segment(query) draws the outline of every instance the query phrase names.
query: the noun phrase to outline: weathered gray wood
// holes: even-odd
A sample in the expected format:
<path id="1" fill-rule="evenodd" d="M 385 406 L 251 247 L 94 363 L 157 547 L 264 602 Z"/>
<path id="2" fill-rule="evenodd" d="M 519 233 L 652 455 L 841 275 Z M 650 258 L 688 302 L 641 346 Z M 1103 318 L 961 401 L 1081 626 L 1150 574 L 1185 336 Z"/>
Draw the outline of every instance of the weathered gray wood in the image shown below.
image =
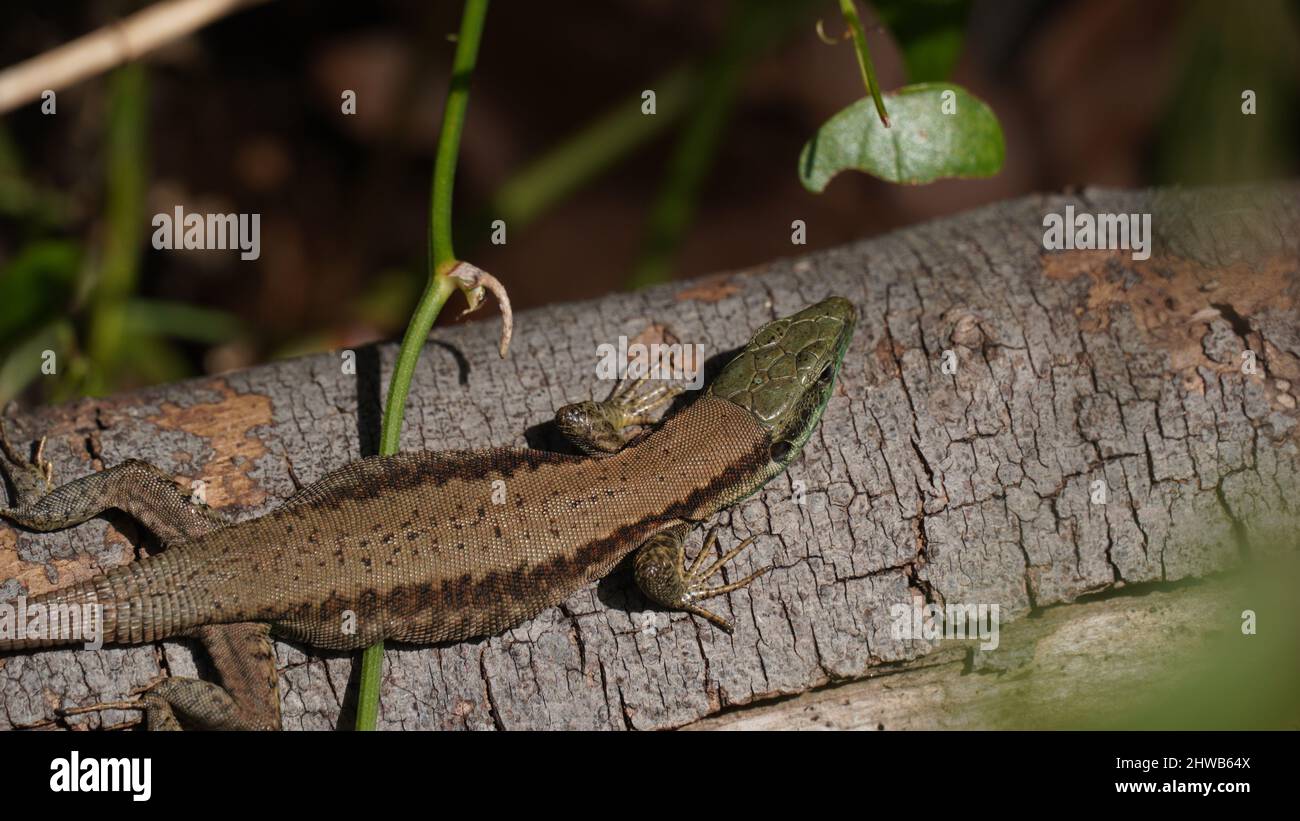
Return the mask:
<path id="1" fill-rule="evenodd" d="M 913 601 L 998 603 L 1005 619 L 1119 585 L 1201 576 L 1234 565 L 1244 550 L 1260 549 L 1263 530 L 1289 520 L 1298 468 L 1295 392 L 1300 380 L 1297 242 L 1300 188 L 1290 188 L 1180 195 L 1099 191 L 1019 200 L 759 270 L 522 313 L 509 359 L 496 358 L 494 320 L 437 332 L 415 375 L 402 446 L 435 449 L 525 443 L 524 429 L 545 422 L 559 405 L 608 390 L 593 384 L 597 345 L 657 324 L 715 354 L 741 344 L 761 322 L 835 292 L 860 306 L 859 330 L 822 426 L 789 473 L 724 517 L 723 543 L 758 535 L 733 572 L 775 564 L 775 571 L 717 605 L 738 624 L 731 638 L 690 617 L 653 610 L 621 572 L 507 634 L 448 647 L 390 649 L 385 663 L 381 728 L 663 728 L 683 725 L 727 707 L 805 691 L 924 655 L 932 645 L 893 638 L 889 605 Z M 396 346 L 359 350 L 358 376 L 343 373 L 340 354 L 313 356 L 94 402 L 44 409 L 18 420 L 25 435 L 51 434 L 49 453 L 62 480 L 132 457 L 145 458 L 183 478 L 204 479 L 210 502 L 245 518 L 266 511 L 292 492 L 289 462 L 305 482 L 355 457 L 377 439 L 380 369 L 386 385 Z M 72 650 L 0 658 L 0 727 L 59 725 L 52 708 L 120 698 L 161 672 L 193 669 L 188 645 L 168 642 L 163 648 Z M 129 521 L 112 516 L 60 534 L 33 534 L 0 527 L 0 598 L 63 584 L 130 557 L 141 539 Z M 350 720 L 353 659 L 279 645 L 286 728 L 329 728 Z M 1125 252 L 1042 252 L 1042 215 L 1071 203 L 1083 211 L 1153 211 L 1157 249 L 1148 262 L 1133 262 Z M 1108 503 L 1090 504 L 1092 482 L 1106 481 Z M 1241 374 L 1242 349 L 1257 353 L 1257 373 Z M 955 376 L 940 372 L 945 349 L 960 361 Z M 135 720 L 134 714 L 109 714 L 106 724 Z M 102 719 L 92 714 L 72 723 L 94 727 Z"/>
<path id="2" fill-rule="evenodd" d="M 684 726 L 690 730 L 897 730 L 1131 728 L 1133 719 L 1152 720 L 1153 707 L 1162 706 L 1171 694 L 1184 694 L 1189 683 L 1212 676 L 1212 666 L 1223 662 L 1226 642 L 1260 642 L 1240 634 L 1242 605 L 1259 602 L 1239 580 L 1218 580 L 1185 590 L 1150 592 L 1046 609 L 1042 618 L 1022 619 L 1002 631 L 996 651 L 982 652 L 978 640 L 950 643 L 920 659 L 842 685 L 826 687 L 789 698 L 739 708 Z M 1215 726 L 1211 716 L 1184 715 L 1178 727 Z"/>

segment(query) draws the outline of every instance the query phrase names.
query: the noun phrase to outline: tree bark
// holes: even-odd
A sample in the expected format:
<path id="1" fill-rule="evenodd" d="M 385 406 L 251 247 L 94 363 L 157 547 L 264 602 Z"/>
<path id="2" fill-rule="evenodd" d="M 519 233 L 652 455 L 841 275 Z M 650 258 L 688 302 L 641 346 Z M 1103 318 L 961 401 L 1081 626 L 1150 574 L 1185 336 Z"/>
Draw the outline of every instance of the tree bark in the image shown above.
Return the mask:
<path id="1" fill-rule="evenodd" d="M 853 299 L 861 315 L 839 386 L 803 455 L 766 489 L 721 516 L 723 546 L 757 536 L 731 572 L 776 567 L 753 585 L 715 603 L 737 626 L 732 637 L 693 617 L 657 610 L 638 594 L 626 568 L 504 635 L 439 647 L 390 647 L 385 660 L 380 728 L 672 728 L 730 709 L 864 677 L 886 667 L 922 663 L 941 643 L 895 636 L 891 606 L 921 602 L 998 604 L 1003 621 L 1126 585 L 1159 585 L 1224 572 L 1255 552 L 1296 546 L 1293 492 L 1299 467 L 1296 398 L 1300 377 L 1299 185 L 1275 188 L 1184 192 L 1102 192 L 1026 198 L 751 271 L 522 313 L 510 358 L 498 360 L 492 320 L 437 330 L 417 369 L 402 440 L 405 450 L 540 444 L 556 407 L 609 391 L 595 384 L 596 345 L 657 328 L 718 355 L 742 344 L 761 323 L 834 293 Z M 18 416 L 16 437 L 51 436 L 47 450 L 61 482 L 134 456 L 153 462 L 183 481 L 203 480 L 209 503 L 242 519 L 264 513 L 294 492 L 289 466 L 304 483 L 375 448 L 381 400 L 397 346 L 358 349 L 354 375 L 340 351 Z M 0 657 L 0 727 L 115 725 L 139 720 L 125 711 L 58 719 L 55 708 L 122 698 L 160 674 L 192 674 L 197 665 L 187 642 L 159 646 L 53 651 Z M 127 518 L 112 513 L 69 531 L 40 535 L 0 526 L 0 600 L 61 586 L 125 561 L 150 543 Z M 356 658 L 280 643 L 278 647 L 285 728 L 330 728 L 350 725 Z M 1043 214 L 1077 212 L 1151 213 L 1155 236 L 1152 258 L 1136 262 L 1127 251 L 1043 251 Z"/>

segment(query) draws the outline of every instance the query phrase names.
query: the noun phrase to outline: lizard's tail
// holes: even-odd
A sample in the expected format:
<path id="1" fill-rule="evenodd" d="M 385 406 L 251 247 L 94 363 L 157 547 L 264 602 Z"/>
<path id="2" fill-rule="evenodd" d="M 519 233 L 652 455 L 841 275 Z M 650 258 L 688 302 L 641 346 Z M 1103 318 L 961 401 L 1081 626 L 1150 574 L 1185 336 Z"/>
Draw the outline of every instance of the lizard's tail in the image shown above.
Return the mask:
<path id="1" fill-rule="evenodd" d="M 35 596 L 0 602 L 0 652 L 61 646 L 146 643 L 171 636 L 205 621 L 192 605 L 193 599 L 185 595 L 184 571 L 175 566 L 183 548 L 179 545 L 166 552 L 115 568 L 93 578 Z"/>
<path id="2" fill-rule="evenodd" d="M 105 609 L 101 603 L 106 598 L 100 586 L 107 576 L 100 576 L 67 587 L 31 597 L 20 597 L 15 600 L 0 602 L 0 652 L 16 650 L 96 643 L 106 635 L 103 629 Z"/>

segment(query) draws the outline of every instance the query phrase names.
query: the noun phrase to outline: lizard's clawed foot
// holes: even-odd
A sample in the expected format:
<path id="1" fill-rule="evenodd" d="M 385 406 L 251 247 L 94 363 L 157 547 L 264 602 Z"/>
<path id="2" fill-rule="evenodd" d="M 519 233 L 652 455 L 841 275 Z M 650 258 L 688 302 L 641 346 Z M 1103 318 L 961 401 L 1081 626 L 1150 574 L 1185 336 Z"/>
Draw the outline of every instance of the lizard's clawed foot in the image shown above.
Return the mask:
<path id="1" fill-rule="evenodd" d="M 556 415 L 556 423 L 567 438 L 584 451 L 595 454 L 616 452 L 627 444 L 629 437 L 622 432 L 627 428 L 652 424 L 654 410 L 666 404 L 683 392 L 683 387 L 663 385 L 647 391 L 642 388 L 649 378 L 649 373 L 634 380 L 624 380 L 618 383 L 608 398 L 602 401 L 585 401 L 564 406 Z"/>
<path id="2" fill-rule="evenodd" d="M 137 699 L 113 702 L 102 702 L 90 705 L 55 709 L 56 713 L 61 716 L 67 716 L 78 715 L 108 710 L 143 711 L 147 709 L 147 705 L 143 699 Z"/>
<path id="3" fill-rule="evenodd" d="M 10 441 L 2 415 L 0 417 L 0 474 L 10 482 L 16 494 L 12 507 L 16 509 L 27 506 L 49 493 L 54 487 L 52 463 L 43 456 L 47 438 L 42 437 L 37 444 L 34 456 L 30 458 L 23 455 Z"/>
<path id="4" fill-rule="evenodd" d="M 646 544 L 637 555 L 635 571 L 638 584 L 646 595 L 663 606 L 687 611 L 708 620 L 728 633 L 734 632 L 732 623 L 695 603 L 745 587 L 772 568 L 764 567 L 737 581 L 722 585 L 711 587 L 706 583 L 754 541 L 754 537 L 747 538 L 705 569 L 704 562 L 717 545 L 716 526 L 708 532 L 703 545 L 694 560 L 687 566 L 680 536 L 670 532 L 657 537 Z"/>
<path id="5" fill-rule="evenodd" d="M 650 420 L 651 411 L 669 402 L 684 391 L 680 386 L 662 385 L 647 391 L 644 387 L 652 374 L 648 372 L 633 380 L 621 380 L 615 387 L 608 398 L 599 404 L 615 409 L 622 414 L 624 426 L 647 424 Z"/>
<path id="6" fill-rule="evenodd" d="M 180 731 L 182 727 L 166 700 L 151 692 L 147 691 L 133 699 L 113 702 L 104 702 L 84 706 L 59 709 L 55 711 L 62 717 L 72 716 L 109 710 L 145 712 L 145 725 L 151 731 Z"/>
<path id="7" fill-rule="evenodd" d="M 110 702 L 104 702 L 82 706 L 56 709 L 55 712 L 62 716 L 78 715 L 107 710 L 145 711 L 149 706 L 146 694 L 163 682 L 167 680 L 170 676 L 162 675 L 153 678 L 144 684 L 129 691 L 129 695 L 135 697 L 129 700 Z"/>

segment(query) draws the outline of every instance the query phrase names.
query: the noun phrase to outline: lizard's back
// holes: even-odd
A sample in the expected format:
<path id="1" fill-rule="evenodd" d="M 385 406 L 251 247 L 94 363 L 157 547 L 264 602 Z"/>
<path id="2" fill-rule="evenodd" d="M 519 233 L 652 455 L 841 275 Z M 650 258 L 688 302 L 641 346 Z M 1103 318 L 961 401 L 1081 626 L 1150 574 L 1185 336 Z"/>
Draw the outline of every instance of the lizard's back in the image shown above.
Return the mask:
<path id="1" fill-rule="evenodd" d="M 725 400 L 705 397 L 666 421 L 660 429 L 617 454 L 599 459 L 516 449 L 469 452 L 399 454 L 356 461 L 316 481 L 267 515 L 231 526 L 110 573 L 93 583 L 98 602 L 117 601 L 116 611 L 105 614 L 107 633 L 121 641 L 149 641 L 206 622 L 269 621 L 278 634 L 322 648 L 353 649 L 384 639 L 428 643 L 494 633 L 526 619 L 607 573 L 620 559 L 654 533 L 681 520 L 704 518 L 734 499 L 742 478 L 768 459 L 766 437 L 746 411 Z"/>

